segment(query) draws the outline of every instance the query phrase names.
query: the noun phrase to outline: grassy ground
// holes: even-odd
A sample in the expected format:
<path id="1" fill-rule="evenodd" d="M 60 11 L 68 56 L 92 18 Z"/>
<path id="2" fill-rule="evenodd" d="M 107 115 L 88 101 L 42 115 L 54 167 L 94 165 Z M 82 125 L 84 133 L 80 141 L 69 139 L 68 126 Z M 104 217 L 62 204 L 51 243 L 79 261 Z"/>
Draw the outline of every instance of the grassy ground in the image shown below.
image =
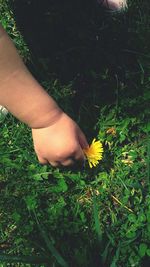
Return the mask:
<path id="1" fill-rule="evenodd" d="M 9 114 L 4 121 L 1 117 L 0 147 L 0 266 L 27 266 L 101 267 L 141 267 L 150 264 L 150 144 L 149 136 L 150 130 L 150 111 L 149 107 L 150 99 L 150 77 L 149 73 L 150 45 L 149 0 L 142 1 L 136 0 L 129 2 L 129 9 L 123 14 L 111 14 L 101 8 L 93 1 L 58 1 L 46 1 L 40 5 L 40 1 L 30 1 L 16 0 L 11 2 L 11 7 L 7 5 L 7 1 L 0 0 L 1 22 L 11 36 L 29 68 L 42 85 L 58 102 L 65 111 L 77 121 L 87 136 L 89 143 L 95 137 L 102 141 L 104 148 L 104 158 L 96 169 L 89 169 L 88 164 L 82 169 L 54 169 L 49 166 L 41 166 L 36 159 L 33 149 L 30 129 L 18 121 Z"/>

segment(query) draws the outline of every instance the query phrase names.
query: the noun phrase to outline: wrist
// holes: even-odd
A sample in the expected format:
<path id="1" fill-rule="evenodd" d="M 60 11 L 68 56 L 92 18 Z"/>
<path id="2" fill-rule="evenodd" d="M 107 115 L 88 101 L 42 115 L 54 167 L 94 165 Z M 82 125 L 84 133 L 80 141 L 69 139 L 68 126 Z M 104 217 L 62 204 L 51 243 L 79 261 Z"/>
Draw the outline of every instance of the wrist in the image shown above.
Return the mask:
<path id="1" fill-rule="evenodd" d="M 50 111 L 45 112 L 44 114 L 42 111 L 40 115 L 39 113 L 37 117 L 36 117 L 32 120 L 31 121 L 28 125 L 30 128 L 34 129 L 45 128 L 50 126 L 54 124 L 61 118 L 64 113 L 58 106 L 54 108 L 49 110 Z"/>

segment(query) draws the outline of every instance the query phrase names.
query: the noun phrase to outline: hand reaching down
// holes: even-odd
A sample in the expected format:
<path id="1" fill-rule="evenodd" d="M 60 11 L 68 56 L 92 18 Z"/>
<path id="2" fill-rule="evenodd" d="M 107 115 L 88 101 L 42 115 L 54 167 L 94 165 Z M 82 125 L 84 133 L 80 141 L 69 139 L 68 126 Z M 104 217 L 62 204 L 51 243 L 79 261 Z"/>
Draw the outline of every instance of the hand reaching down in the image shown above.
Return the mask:
<path id="1" fill-rule="evenodd" d="M 88 146 L 85 136 L 75 122 L 60 109 L 55 100 L 51 97 L 31 74 L 24 64 L 14 45 L 4 29 L 0 25 L 0 106 L 3 106 L 17 118 L 28 125 L 32 129 L 34 148 L 40 163 L 45 164 L 49 163 L 54 166 L 68 166 L 76 162 L 82 162 L 84 159 L 83 149 Z"/>
<path id="2" fill-rule="evenodd" d="M 72 165 L 76 162 L 80 162 L 84 161 L 83 147 L 84 148 L 88 147 L 88 144 L 84 135 L 77 124 L 68 116 L 64 113 L 62 113 L 55 123 L 49 126 L 44 128 L 32 129 L 32 133 L 35 151 L 37 155 L 38 159 L 41 164 L 45 164 L 49 163 L 53 166 L 68 166 Z"/>

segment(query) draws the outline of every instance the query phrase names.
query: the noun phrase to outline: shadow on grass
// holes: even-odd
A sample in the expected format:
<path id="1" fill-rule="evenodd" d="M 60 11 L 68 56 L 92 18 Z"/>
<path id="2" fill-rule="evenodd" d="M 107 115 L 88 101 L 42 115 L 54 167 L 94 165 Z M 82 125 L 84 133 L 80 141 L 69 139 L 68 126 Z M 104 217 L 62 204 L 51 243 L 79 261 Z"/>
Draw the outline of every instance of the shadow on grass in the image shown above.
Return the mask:
<path id="1" fill-rule="evenodd" d="M 95 105 L 99 105 L 99 103 L 110 102 L 114 101 L 114 96 L 117 85 L 117 79 L 122 82 L 126 80 L 127 72 L 133 71 L 133 65 L 135 70 L 135 55 L 127 52 L 131 47 L 129 40 L 131 40 L 129 29 L 129 21 L 127 12 L 124 14 L 112 15 L 97 4 L 96 0 L 92 0 L 88 1 L 84 0 L 76 0 L 54 1 L 46 0 L 42 2 L 38 0 L 14 0 L 12 6 L 15 15 L 15 19 L 20 30 L 31 51 L 32 55 L 33 66 L 31 66 L 33 72 L 38 79 L 49 79 L 53 75 L 63 83 L 67 83 L 73 81 L 75 90 L 77 91 L 76 97 L 76 109 L 79 107 L 83 99 L 92 97 Z"/>
<path id="2" fill-rule="evenodd" d="M 121 84 L 128 84 L 130 92 L 134 95 L 139 91 L 132 85 L 137 81 L 139 73 L 136 60 L 137 54 L 128 51 L 140 51 L 140 45 L 137 41 L 136 33 L 130 30 L 131 25 L 132 10 L 128 12 L 113 15 L 99 5 L 96 0 L 92 0 L 88 1 L 84 0 L 68 0 L 62 1 L 46 0 L 42 2 L 39 0 L 14 0 L 11 5 L 14 12 L 16 23 L 30 49 L 32 57 L 32 63 L 29 67 L 34 75 L 40 82 L 44 80 L 58 79 L 63 84 L 67 84 L 71 81 L 74 94 L 74 98 L 70 101 L 73 108 L 73 117 L 80 125 L 86 125 L 88 120 L 88 127 L 84 127 L 85 131 L 92 128 L 92 134 L 101 106 L 108 104 L 114 104 L 117 98 L 119 88 Z M 92 135 L 89 130 L 89 136 Z M 79 116 L 82 121 L 80 122 Z"/>
<path id="3" fill-rule="evenodd" d="M 45 0 L 41 5 L 41 1 L 37 0 L 32 0 L 28 1 L 24 0 L 15 0 L 13 3 L 13 8 L 17 24 L 32 52 L 33 58 L 36 62 L 34 63 L 39 63 L 39 69 L 42 64 L 46 71 L 50 73 L 54 73 L 61 81 L 66 82 L 74 80 L 75 78 L 90 75 L 91 70 L 99 74 L 103 72 L 104 68 L 108 68 L 112 73 L 119 74 L 123 76 L 124 72 L 123 68 L 127 63 L 131 63 L 122 50 L 128 47 L 128 23 L 127 16 L 121 14 L 113 17 L 99 6 L 95 0 L 88 1 L 84 0 L 80 1 L 67 0 L 63 1 L 51 1 Z"/>

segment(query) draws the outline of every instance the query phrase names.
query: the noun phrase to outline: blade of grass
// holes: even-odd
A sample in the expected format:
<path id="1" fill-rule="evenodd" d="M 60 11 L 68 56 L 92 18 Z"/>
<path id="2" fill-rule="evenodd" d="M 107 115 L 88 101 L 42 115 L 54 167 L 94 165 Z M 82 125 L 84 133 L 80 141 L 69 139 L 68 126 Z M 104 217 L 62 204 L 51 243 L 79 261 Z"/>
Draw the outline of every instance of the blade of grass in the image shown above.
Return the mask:
<path id="1" fill-rule="evenodd" d="M 21 256 L 10 255 L 4 254 L 0 254 L 0 262 L 3 263 L 7 262 L 8 263 L 20 263 L 35 264 L 40 264 L 44 263 L 43 264 L 48 262 L 48 259 L 46 257 L 34 256 L 25 256 L 21 255 Z"/>
<path id="2" fill-rule="evenodd" d="M 51 240 L 49 239 L 47 234 L 43 226 L 41 226 L 41 224 L 39 222 L 36 214 L 35 211 L 34 212 L 33 210 L 34 216 L 36 220 L 37 225 L 42 237 L 43 237 L 43 239 L 47 247 L 47 248 L 49 251 L 55 258 L 59 264 L 63 267 L 68 267 L 68 265 L 61 255 L 60 254 L 56 249 L 53 244 Z"/>
<path id="3" fill-rule="evenodd" d="M 133 210 L 129 208 L 125 205 L 113 195 L 111 193 L 111 196 L 115 202 L 119 204 L 130 212 L 134 213 L 133 212 Z"/>
<path id="4" fill-rule="evenodd" d="M 120 250 L 120 246 L 117 247 L 119 248 L 117 248 L 115 256 L 114 256 L 111 264 L 110 267 L 117 267 L 117 262 L 119 258 Z"/>
<path id="5" fill-rule="evenodd" d="M 150 139 L 148 139 L 147 152 L 147 169 L 148 181 L 148 185 L 150 189 Z"/>
<path id="6" fill-rule="evenodd" d="M 111 243 L 111 241 L 109 240 L 102 254 L 102 262 L 105 263 L 108 255 L 109 249 L 109 247 Z"/>
<path id="7" fill-rule="evenodd" d="M 93 195 L 93 208 L 94 218 L 95 224 L 95 228 L 98 238 L 98 239 L 101 244 L 102 238 L 102 232 L 99 219 L 98 213 L 98 209 L 95 195 Z"/>

